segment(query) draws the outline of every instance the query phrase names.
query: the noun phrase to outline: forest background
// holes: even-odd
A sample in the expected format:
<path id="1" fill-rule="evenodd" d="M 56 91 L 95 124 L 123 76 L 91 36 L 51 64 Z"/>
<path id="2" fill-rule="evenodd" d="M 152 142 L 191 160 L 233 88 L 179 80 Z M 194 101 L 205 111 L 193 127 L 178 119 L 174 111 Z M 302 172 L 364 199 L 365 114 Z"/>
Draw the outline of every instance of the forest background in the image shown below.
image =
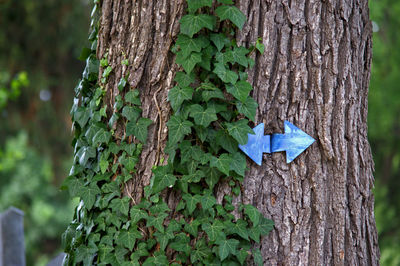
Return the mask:
<path id="1" fill-rule="evenodd" d="M 84 63 L 79 60 L 82 49 L 88 45 L 87 38 L 92 0 L 43 0 L 39 1 L 23 0 L 0 0 L 0 213 L 12 205 L 25 211 L 25 235 L 27 259 L 27 265 L 44 265 L 61 250 L 61 235 L 72 218 L 77 199 L 70 199 L 65 191 L 60 191 L 59 187 L 66 176 L 72 163 L 73 152 L 71 145 L 71 122 L 69 110 L 73 103 L 74 89 L 83 71 Z M 370 15 L 373 25 L 373 57 L 371 81 L 369 95 L 369 114 L 368 118 L 369 138 L 375 163 L 375 216 L 379 233 L 379 243 L 381 251 L 381 265 L 400 265 L 400 193 L 396 192 L 400 189 L 400 8 L 400 2 L 395 0 L 370 0 Z"/>

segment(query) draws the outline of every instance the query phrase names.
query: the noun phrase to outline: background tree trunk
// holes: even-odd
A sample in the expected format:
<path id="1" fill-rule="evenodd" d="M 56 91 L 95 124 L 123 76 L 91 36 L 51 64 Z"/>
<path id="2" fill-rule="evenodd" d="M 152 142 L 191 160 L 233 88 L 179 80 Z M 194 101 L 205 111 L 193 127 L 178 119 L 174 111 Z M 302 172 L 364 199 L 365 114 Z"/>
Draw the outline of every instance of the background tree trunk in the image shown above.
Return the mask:
<path id="1" fill-rule="evenodd" d="M 283 133 L 283 121 L 288 120 L 315 138 L 317 142 L 290 164 L 286 164 L 284 152 L 264 156 L 263 166 L 259 167 L 250 161 L 244 184 L 245 191 L 236 202 L 251 203 L 275 222 L 275 229 L 269 236 L 262 239 L 261 250 L 265 265 L 378 265 L 379 254 L 373 210 L 373 162 L 367 138 L 367 96 L 370 76 L 371 54 L 371 26 L 367 0 L 328 1 L 304 0 L 293 1 L 281 0 L 241 0 L 236 3 L 248 18 L 243 30 L 236 33 L 240 44 L 248 45 L 255 42 L 258 37 L 262 37 L 266 52 L 263 56 L 257 55 L 255 67 L 249 71 L 249 81 L 254 88 L 253 96 L 259 104 L 255 124 L 263 122 L 266 126 L 266 134 Z M 129 74 L 130 87 L 140 89 L 144 116 L 156 121 L 149 129 L 148 143 L 144 148 L 136 177 L 130 181 L 126 192 L 138 202 L 143 195 L 143 188 L 150 183 L 152 165 L 160 164 L 168 134 L 166 126 L 170 112 L 167 95 L 178 67 L 170 50 L 179 31 L 179 20 L 186 8 L 185 0 L 154 0 L 140 1 L 106 0 L 102 1 L 98 47 L 98 58 L 102 58 L 108 51 L 108 60 L 113 69 L 107 83 L 107 101 L 111 110 L 118 92 L 117 85 L 122 76 Z M 116 135 L 123 137 L 124 125 L 116 125 Z M 168 195 L 168 204 L 174 206 L 174 195 Z M 125 57 L 129 59 L 129 67 L 120 63 Z"/>

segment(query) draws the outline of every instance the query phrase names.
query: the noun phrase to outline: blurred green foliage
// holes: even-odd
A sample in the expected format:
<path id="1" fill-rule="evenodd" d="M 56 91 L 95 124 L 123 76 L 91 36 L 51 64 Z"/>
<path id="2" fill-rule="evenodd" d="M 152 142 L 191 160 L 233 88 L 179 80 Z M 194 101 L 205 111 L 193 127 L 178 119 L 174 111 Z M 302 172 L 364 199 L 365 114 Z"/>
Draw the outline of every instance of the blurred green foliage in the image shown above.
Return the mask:
<path id="1" fill-rule="evenodd" d="M 400 265 L 400 196 L 398 192 L 400 188 L 400 120 L 399 116 L 400 110 L 400 36 L 398 32 L 400 27 L 400 2 L 395 0 L 370 0 L 370 9 L 374 32 L 373 39 L 373 57 L 371 81 L 369 96 L 369 137 L 375 162 L 375 176 L 376 180 L 375 189 L 375 213 L 379 234 L 379 243 L 381 250 L 381 265 Z"/>
<path id="2" fill-rule="evenodd" d="M 48 158 L 44 157 L 28 145 L 28 135 L 24 132 L 20 132 L 16 137 L 8 138 L 5 146 L 0 153 L 0 211 L 4 211 L 10 206 L 14 206 L 24 211 L 25 236 L 27 259 L 27 265 L 38 265 L 45 262 L 48 258 L 47 253 L 54 255 L 55 248 L 59 247 L 60 237 L 60 233 L 65 229 L 72 217 L 74 207 L 74 203 L 68 200 L 68 195 L 55 189 L 52 178 L 54 174 L 51 166 L 51 162 Z"/>
<path id="3" fill-rule="evenodd" d="M 89 25 L 90 4 L 85 0 L 45 0 L 35 1 L 27 0 L 0 0 L 0 208 L 0 212 L 12 205 L 25 211 L 25 233 L 27 260 L 27 265 L 45 265 L 60 249 L 61 235 L 72 218 L 73 204 L 64 193 L 58 189 L 64 177 L 68 175 L 68 169 L 72 163 L 71 137 L 70 133 L 71 125 L 69 113 L 74 93 L 73 89 L 82 72 L 83 63 L 76 59 L 86 42 Z"/>

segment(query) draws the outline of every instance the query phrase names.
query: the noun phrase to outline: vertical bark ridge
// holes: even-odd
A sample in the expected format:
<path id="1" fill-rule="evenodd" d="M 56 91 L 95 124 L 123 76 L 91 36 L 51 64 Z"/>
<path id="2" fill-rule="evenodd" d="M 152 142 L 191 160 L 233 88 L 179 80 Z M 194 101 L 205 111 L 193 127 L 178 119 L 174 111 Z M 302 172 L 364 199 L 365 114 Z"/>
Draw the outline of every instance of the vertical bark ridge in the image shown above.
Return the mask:
<path id="1" fill-rule="evenodd" d="M 174 1 L 163 0 L 159 1 L 104 0 L 102 4 L 102 13 L 98 47 L 98 57 L 103 58 L 108 51 L 108 61 L 113 70 L 108 79 L 106 86 L 107 93 L 106 97 L 109 101 L 108 109 L 111 115 L 116 96 L 120 94 L 117 85 L 121 78 L 127 75 L 130 89 L 138 89 L 141 93 L 143 111 L 142 116 L 152 119 L 154 122 L 149 128 L 148 144 L 144 146 L 137 174 L 127 185 L 125 193 L 131 194 L 137 203 L 143 195 L 143 187 L 149 184 L 151 176 L 151 167 L 160 160 L 167 136 L 165 124 L 169 115 L 170 109 L 167 99 L 168 92 L 172 85 L 173 76 L 177 69 L 176 65 L 171 63 L 173 56 L 169 51 L 179 30 L 179 21 L 183 11 L 184 0 Z M 121 139 L 124 135 L 124 125 L 120 123 L 116 127 L 116 136 Z M 129 66 L 125 66 L 121 62 L 125 59 L 129 59 Z"/>
<path id="2" fill-rule="evenodd" d="M 266 134 L 282 132 L 284 119 L 293 122 L 318 141 L 314 144 L 290 165 L 286 165 L 283 153 L 264 155 L 263 167 L 251 167 L 244 184 L 245 193 L 242 197 L 244 203 L 253 203 L 276 222 L 276 230 L 262 241 L 262 252 L 265 265 L 378 265 L 377 235 L 373 215 L 373 196 L 371 190 L 373 183 L 373 164 L 366 133 L 367 101 L 371 56 L 371 29 L 368 13 L 367 1 L 328 1 L 322 2 L 314 0 L 294 1 L 243 1 L 237 6 L 250 18 L 238 36 L 239 43 L 251 43 L 261 36 L 265 45 L 265 55 L 256 58 L 256 67 L 249 71 L 249 78 L 255 88 L 254 97 L 259 104 L 255 123 L 265 122 Z"/>

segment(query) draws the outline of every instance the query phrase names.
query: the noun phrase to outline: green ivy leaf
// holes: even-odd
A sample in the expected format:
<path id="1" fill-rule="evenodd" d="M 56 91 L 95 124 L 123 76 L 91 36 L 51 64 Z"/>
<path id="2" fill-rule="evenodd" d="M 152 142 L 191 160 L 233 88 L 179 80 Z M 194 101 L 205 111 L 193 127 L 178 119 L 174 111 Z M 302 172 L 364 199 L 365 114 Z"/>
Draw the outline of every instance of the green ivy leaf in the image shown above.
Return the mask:
<path id="1" fill-rule="evenodd" d="M 73 113 L 74 119 L 74 121 L 78 123 L 82 129 L 85 125 L 86 125 L 91 115 L 91 110 L 87 108 L 79 107 L 78 107 L 76 111 Z"/>
<path id="2" fill-rule="evenodd" d="M 74 176 L 70 176 L 64 181 L 63 186 L 64 187 L 68 187 L 68 191 L 71 198 L 74 197 L 80 196 L 81 192 L 82 194 L 82 189 L 84 185 L 83 181 L 80 179 L 73 177 Z"/>
<path id="3" fill-rule="evenodd" d="M 111 132 L 110 132 L 103 130 L 99 130 L 94 136 L 92 140 L 94 146 L 97 146 L 98 144 L 107 143 L 110 141 L 111 136 Z"/>
<path id="4" fill-rule="evenodd" d="M 233 4 L 235 3 L 231 0 L 216 0 L 219 2 L 223 4 Z"/>
<path id="5" fill-rule="evenodd" d="M 257 227 L 251 227 L 248 231 L 250 238 L 254 240 L 255 242 L 260 243 L 260 236 L 261 234 L 259 226 L 255 226 Z"/>
<path id="6" fill-rule="evenodd" d="M 225 100 L 225 97 L 221 90 L 220 91 L 217 87 L 215 90 L 209 91 L 211 90 L 206 90 L 202 92 L 202 97 L 205 102 L 207 102 L 211 99 L 213 98 L 217 98 L 220 99 Z"/>
<path id="7" fill-rule="evenodd" d="M 271 220 L 264 217 L 261 217 L 261 220 L 259 225 L 261 235 L 266 235 L 271 231 L 272 231 L 274 226 L 274 222 Z"/>
<path id="8" fill-rule="evenodd" d="M 187 57 L 183 57 L 183 54 L 179 53 L 176 58 L 176 63 L 182 66 L 186 73 L 190 73 L 193 70 L 197 63 L 200 63 L 202 60 L 202 55 L 201 53 L 193 52 L 186 58 Z"/>
<path id="9" fill-rule="evenodd" d="M 236 153 L 238 149 L 238 142 L 225 131 L 221 130 L 219 130 L 216 135 L 216 141 L 218 145 L 219 145 L 227 151 L 232 154 Z"/>
<path id="10" fill-rule="evenodd" d="M 96 198 L 97 195 L 101 193 L 101 191 L 96 184 L 97 183 L 92 182 L 89 186 L 84 188 L 85 193 L 81 193 L 81 197 L 87 210 L 90 210 L 93 206 L 95 202 Z"/>
<path id="11" fill-rule="evenodd" d="M 155 256 L 148 257 L 143 264 L 143 266 L 162 266 L 169 265 L 168 259 L 167 258 L 164 254 L 159 252 L 155 252 L 154 255 Z"/>
<path id="12" fill-rule="evenodd" d="M 192 214 L 195 209 L 196 209 L 197 203 L 201 202 L 200 201 L 200 196 L 198 195 L 193 196 L 189 194 L 185 194 L 181 197 L 186 201 L 186 206 L 189 213 L 190 214 Z"/>
<path id="13" fill-rule="evenodd" d="M 239 245 L 239 241 L 236 239 L 226 239 L 222 240 L 219 240 L 215 243 L 219 245 L 219 253 L 218 253 L 221 260 L 222 261 L 230 254 L 235 255 L 236 253 L 237 246 Z"/>
<path id="14" fill-rule="evenodd" d="M 96 157 L 96 149 L 92 147 L 84 146 L 86 147 L 81 147 L 77 153 L 76 154 L 76 158 L 77 156 L 79 160 L 79 164 L 83 166 L 86 166 L 87 163 L 90 158 L 92 158 Z"/>
<path id="15" fill-rule="evenodd" d="M 214 16 L 202 14 L 198 15 L 188 14 L 190 15 L 186 15 L 180 20 L 181 26 L 181 32 L 191 37 L 198 32 L 203 28 L 208 28 L 209 30 L 213 30 L 215 26 L 216 22 L 216 20 Z"/>
<path id="16" fill-rule="evenodd" d="M 223 223 L 219 220 L 215 220 L 213 224 L 208 223 L 204 223 L 202 224 L 202 228 L 206 233 L 207 234 L 210 241 L 214 241 L 219 237 L 222 232 L 224 228 L 224 227 Z"/>
<path id="17" fill-rule="evenodd" d="M 243 102 L 245 102 L 250 92 L 253 88 L 252 88 L 251 84 L 246 81 L 238 81 L 238 82 L 232 85 L 233 84 L 227 84 L 226 87 L 227 91 L 231 94 L 237 99 Z"/>
<path id="18" fill-rule="evenodd" d="M 256 265 L 260 266 L 264 265 L 263 260 L 263 258 L 261 254 L 260 249 L 256 248 L 258 249 L 254 249 L 252 253 L 253 253 L 254 263 L 255 261 Z"/>
<path id="19" fill-rule="evenodd" d="M 211 7 L 212 5 L 213 0 L 187 0 L 189 12 L 192 13 L 193 13 L 198 10 L 198 9 L 206 6 Z"/>
<path id="20" fill-rule="evenodd" d="M 254 134 L 254 131 L 247 125 L 249 120 L 245 119 L 241 119 L 241 120 L 231 123 L 225 123 L 228 131 L 231 136 L 237 140 L 239 144 L 244 145 L 246 144 L 248 140 L 248 135 L 246 134 Z"/>
<path id="21" fill-rule="evenodd" d="M 176 180 L 177 180 L 175 176 L 168 172 L 168 166 L 158 166 L 154 171 L 153 169 L 154 177 L 154 182 L 153 180 L 152 190 L 153 194 L 157 193 L 161 191 L 167 187 L 171 187 L 175 185 Z"/>
<path id="22" fill-rule="evenodd" d="M 254 227 L 258 225 L 260 221 L 261 217 L 261 213 L 257 210 L 257 208 L 252 205 L 248 204 L 244 206 L 244 213 L 249 217 L 252 222 Z"/>
<path id="23" fill-rule="evenodd" d="M 225 83 L 230 83 L 235 84 L 238 79 L 238 74 L 233 71 L 229 70 L 225 67 L 223 63 L 216 63 L 213 72 Z"/>
<path id="24" fill-rule="evenodd" d="M 169 140 L 173 143 L 177 143 L 181 141 L 185 135 L 190 134 L 191 132 L 191 128 L 194 124 L 189 121 L 185 120 L 182 120 L 180 117 L 172 115 L 167 123 L 167 124 L 169 131 Z"/>
<path id="25" fill-rule="evenodd" d="M 129 121 L 135 122 L 135 124 L 138 118 L 139 118 L 141 114 L 141 110 L 139 108 L 135 107 L 128 106 L 124 106 L 123 110 L 122 111 L 122 116 L 124 117 Z"/>
<path id="26" fill-rule="evenodd" d="M 187 74 L 184 72 L 177 72 L 174 79 L 181 87 L 186 87 L 193 83 L 195 80 L 195 73 L 191 72 L 192 73 Z"/>
<path id="27" fill-rule="evenodd" d="M 148 215 L 145 211 L 141 210 L 139 207 L 135 206 L 133 206 L 130 211 L 130 215 L 131 221 L 132 224 L 136 224 L 139 221 L 143 219 L 145 219 L 147 220 L 149 216 Z"/>
<path id="28" fill-rule="evenodd" d="M 196 238 L 198 234 L 198 227 L 200 224 L 200 222 L 196 219 L 191 222 L 186 224 L 184 228 L 186 232 L 190 233 L 192 236 Z"/>
<path id="29" fill-rule="evenodd" d="M 226 41 L 227 41 L 227 37 L 223 34 L 222 33 L 218 33 L 218 34 L 213 33 L 209 35 L 211 40 L 217 48 L 219 52 L 220 51 L 221 51 L 225 45 Z"/>
<path id="30" fill-rule="evenodd" d="M 165 218 L 168 217 L 168 214 L 164 213 L 160 214 L 156 215 L 158 216 L 149 216 L 147 220 L 146 226 L 148 227 L 153 226 L 159 231 L 162 233 L 164 233 L 164 228 L 163 223 Z"/>
<path id="31" fill-rule="evenodd" d="M 218 158 L 213 156 L 211 160 L 211 164 L 210 165 L 211 167 L 215 167 L 223 173 L 228 176 L 229 176 L 229 174 L 230 166 L 232 162 L 232 158 L 230 154 L 226 153 L 223 154 L 218 157 Z"/>
<path id="32" fill-rule="evenodd" d="M 179 34 L 177 39 L 176 44 L 180 46 L 181 52 L 183 57 L 186 58 L 193 52 L 201 52 L 201 50 L 209 45 L 209 43 L 208 39 L 203 36 L 201 36 L 197 38 L 191 38 L 185 35 L 181 34 Z"/>
<path id="33" fill-rule="evenodd" d="M 124 77 L 122 78 L 121 78 L 117 86 L 118 86 L 118 89 L 121 93 L 125 87 L 127 83 L 127 81 Z"/>
<path id="34" fill-rule="evenodd" d="M 258 106 L 257 102 L 251 97 L 250 96 L 246 98 L 245 102 L 239 101 L 236 102 L 236 106 L 239 112 L 243 114 L 252 121 L 255 121 L 255 117 Z"/>
<path id="35" fill-rule="evenodd" d="M 168 100 L 169 100 L 174 111 L 177 111 L 179 107 L 180 107 L 184 100 L 188 100 L 192 99 L 193 91 L 194 91 L 193 88 L 189 87 L 184 87 L 176 86 L 170 90 L 168 94 Z"/>
<path id="36" fill-rule="evenodd" d="M 129 206 L 130 198 L 126 197 L 122 198 L 123 199 L 117 198 L 113 199 L 110 204 L 110 208 L 115 212 L 119 212 L 118 211 L 127 216 L 129 212 Z"/>
<path id="37" fill-rule="evenodd" d="M 265 48 L 264 44 L 262 43 L 262 39 L 260 38 L 258 38 L 255 45 L 256 49 L 262 54 L 264 54 Z"/>
<path id="38" fill-rule="evenodd" d="M 149 125 L 153 123 L 154 122 L 150 119 L 141 117 L 137 122 L 131 121 L 127 124 L 126 129 L 126 133 L 129 137 L 129 135 L 134 135 L 137 139 L 143 143 L 145 143 L 147 139 L 148 130 L 147 129 Z"/>
<path id="39" fill-rule="evenodd" d="M 216 168 L 212 167 L 207 167 L 206 170 L 206 182 L 209 187 L 209 189 L 213 189 L 214 187 L 218 182 L 220 178 L 221 174 Z"/>
<path id="40" fill-rule="evenodd" d="M 130 90 L 130 91 L 126 93 L 125 97 L 124 97 L 126 102 L 136 105 L 140 106 L 141 104 L 139 96 L 139 92 L 136 88 L 135 90 Z"/>
<path id="41" fill-rule="evenodd" d="M 201 196 L 201 202 L 200 200 L 203 209 L 206 210 L 210 209 L 211 208 L 216 204 L 216 200 L 215 197 L 209 194 L 208 194 Z"/>
<path id="42" fill-rule="evenodd" d="M 227 62 L 233 63 L 237 63 L 241 65 L 246 68 L 248 67 L 248 62 L 247 53 L 249 53 L 249 50 L 244 47 L 236 47 L 232 50 L 227 51 L 224 55 L 224 61 Z"/>
<path id="43" fill-rule="evenodd" d="M 243 153 L 237 152 L 233 155 L 233 159 L 231 164 L 230 169 L 234 171 L 241 176 L 245 176 L 246 163 L 246 159 L 244 155 L 242 154 Z"/>
<path id="44" fill-rule="evenodd" d="M 103 174 L 107 171 L 109 164 L 110 163 L 106 160 L 102 159 L 103 160 L 100 160 L 99 164 L 102 175 Z"/>
<path id="45" fill-rule="evenodd" d="M 248 223 L 242 219 L 238 219 L 234 224 L 228 227 L 227 226 L 229 234 L 236 234 L 243 238 L 244 239 L 249 240 L 248 233 L 248 228 L 247 230 Z"/>
<path id="46" fill-rule="evenodd" d="M 129 249 L 129 251 L 132 251 L 137 239 L 139 239 L 143 237 L 136 227 L 132 226 L 131 226 L 129 230 L 126 230 L 122 229 L 119 234 L 116 240 L 116 243 Z"/>
<path id="47" fill-rule="evenodd" d="M 241 265 L 243 265 L 245 261 L 249 254 L 249 249 L 245 249 L 243 248 L 238 251 L 240 252 L 237 252 L 236 256 L 238 259 Z"/>
<path id="48" fill-rule="evenodd" d="M 168 232 L 162 233 L 158 231 L 154 233 L 155 238 L 156 236 L 157 241 L 160 245 L 160 249 L 164 251 L 168 244 L 171 239 L 174 239 L 175 236 L 174 235 L 172 232 Z"/>
<path id="49" fill-rule="evenodd" d="M 215 11 L 218 16 L 221 20 L 225 20 L 228 19 L 233 23 L 240 29 L 242 29 L 244 24 L 246 20 L 246 16 L 235 6 L 230 6 L 222 5 L 224 6 L 219 6 Z"/>
<path id="50" fill-rule="evenodd" d="M 213 121 L 215 121 L 218 119 L 216 115 L 215 110 L 211 108 L 208 108 L 204 110 L 203 107 L 197 104 L 195 104 L 190 106 L 189 110 L 190 112 L 190 116 L 194 118 L 196 124 L 199 125 L 206 127 Z"/>
<path id="51" fill-rule="evenodd" d="M 196 243 L 195 249 L 192 250 L 190 254 L 190 259 L 192 264 L 193 264 L 198 261 L 202 262 L 203 260 L 203 263 L 205 259 L 211 257 L 212 253 L 211 249 L 207 246 L 204 239 L 199 239 Z"/>

